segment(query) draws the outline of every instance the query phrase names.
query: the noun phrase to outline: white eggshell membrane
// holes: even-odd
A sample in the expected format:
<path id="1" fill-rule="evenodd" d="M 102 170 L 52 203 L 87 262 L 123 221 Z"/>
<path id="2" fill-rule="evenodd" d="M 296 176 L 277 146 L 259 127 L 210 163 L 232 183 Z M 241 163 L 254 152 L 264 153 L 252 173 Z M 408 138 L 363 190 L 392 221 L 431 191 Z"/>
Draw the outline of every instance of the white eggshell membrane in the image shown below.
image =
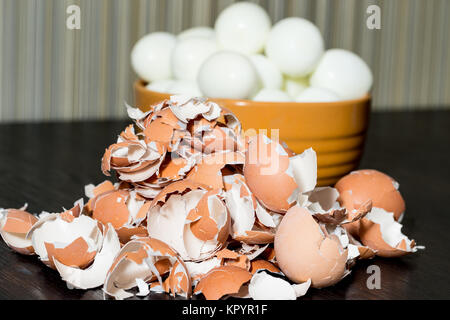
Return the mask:
<path id="1" fill-rule="evenodd" d="M 308 20 L 296 17 L 290 17 L 282 20 L 275 24 L 269 34 L 265 50 L 266 54 L 271 61 L 273 61 L 284 74 L 294 77 L 301 77 L 306 75 L 313 71 L 322 55 L 324 50 L 324 41 L 318 28 Z"/>
<path id="2" fill-rule="evenodd" d="M 217 39 L 222 48 L 239 52 L 245 54 L 259 53 L 263 50 L 267 37 L 271 27 L 271 21 L 266 11 L 256 4 L 248 2 L 241 2 L 231 5 L 221 12 L 216 21 L 215 26 L 215 30 L 217 35 Z"/>
<path id="3" fill-rule="evenodd" d="M 172 71 L 175 78 L 181 80 L 186 80 L 195 81 L 201 66 L 206 59 L 218 50 L 218 47 L 215 40 L 206 38 L 196 37 L 190 37 L 183 40 L 179 40 L 173 50 L 171 59 L 172 63 Z"/>
<path id="4" fill-rule="evenodd" d="M 334 92 L 342 98 L 346 100 L 362 98 L 371 88 L 373 81 L 373 76 L 371 70 L 364 60 L 354 53 L 343 49 L 331 49 L 325 52 L 311 78 L 311 85 L 328 89 Z"/>
<path id="5" fill-rule="evenodd" d="M 171 65 L 171 55 L 176 43 L 176 37 L 170 33 L 164 32 L 155 32 L 142 37 L 134 46 L 131 53 L 131 63 L 134 70 L 140 78 L 150 82 L 151 81 L 167 79 L 171 78 L 172 74 Z"/>
<path id="6" fill-rule="evenodd" d="M 299 297 L 305 295 L 311 284 L 311 279 L 301 284 L 292 285 L 284 279 L 277 277 L 275 277 L 264 271 L 256 272 L 253 276 L 248 287 L 249 295 L 253 300 L 295 300 Z"/>
<path id="7" fill-rule="evenodd" d="M 257 73 L 251 61 L 245 56 L 238 53 L 227 51 L 222 51 L 214 54 L 205 61 L 200 69 L 197 80 L 201 91 L 205 96 L 213 98 L 246 99 L 250 97 L 257 92 L 259 85 L 259 81 Z"/>

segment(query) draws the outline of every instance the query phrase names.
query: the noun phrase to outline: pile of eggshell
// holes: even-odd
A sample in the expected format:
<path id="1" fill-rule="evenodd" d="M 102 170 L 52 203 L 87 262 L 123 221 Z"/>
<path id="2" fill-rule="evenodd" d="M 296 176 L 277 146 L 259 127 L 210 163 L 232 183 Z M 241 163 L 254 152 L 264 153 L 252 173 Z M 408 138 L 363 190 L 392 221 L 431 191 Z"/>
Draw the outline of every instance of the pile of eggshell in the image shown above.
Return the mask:
<path id="1" fill-rule="evenodd" d="M 207 27 L 197 27 L 181 32 L 178 36 L 165 32 L 157 32 L 146 35 L 135 44 L 131 56 L 132 66 L 140 78 L 148 82 L 147 88 L 153 91 L 174 94 L 184 94 L 194 96 L 205 96 L 210 98 L 251 99 L 257 101 L 280 102 L 327 102 L 362 98 L 369 92 L 373 81 L 371 70 L 361 58 L 352 52 L 341 49 L 324 50 L 324 41 L 318 28 L 308 20 L 297 17 L 286 18 L 273 25 L 266 11 L 258 5 L 248 2 L 239 2 L 231 5 L 221 12 L 216 21 L 214 29 Z"/>
<path id="2" fill-rule="evenodd" d="M 25 209 L 0 209 L 0 235 L 10 248 L 22 254 L 37 255 L 42 262 L 59 273 L 69 288 L 88 289 L 102 286 L 106 297 L 125 299 L 136 295 L 145 296 L 152 292 L 163 292 L 187 298 L 200 294 L 209 299 L 218 299 L 229 296 L 258 299 L 294 299 L 305 294 L 310 287 L 321 288 L 333 285 L 347 275 L 357 260 L 376 256 L 395 257 L 416 252 L 420 247 L 401 233 L 401 221 L 406 206 L 398 190 L 399 184 L 388 176 L 375 170 L 356 171 L 342 178 L 335 187 L 316 187 L 317 173 L 316 153 L 310 148 L 296 155 L 283 143 L 261 134 L 244 138 L 239 120 L 233 114 L 207 99 L 184 96 L 173 96 L 145 112 L 127 105 L 128 116 L 134 121 L 119 134 L 117 141 L 106 149 L 100 166 L 105 175 L 115 172 L 118 182 L 105 181 L 97 185 L 86 185 L 85 192 L 88 201 L 78 200 L 71 209 L 56 213 L 43 212 L 36 217 Z"/>

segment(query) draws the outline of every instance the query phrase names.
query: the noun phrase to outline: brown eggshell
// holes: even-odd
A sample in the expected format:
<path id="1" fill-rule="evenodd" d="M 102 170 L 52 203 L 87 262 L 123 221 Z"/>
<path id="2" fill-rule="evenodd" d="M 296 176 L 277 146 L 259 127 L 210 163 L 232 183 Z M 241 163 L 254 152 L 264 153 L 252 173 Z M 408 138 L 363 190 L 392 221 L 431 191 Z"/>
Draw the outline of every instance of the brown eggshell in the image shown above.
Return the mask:
<path id="1" fill-rule="evenodd" d="M 410 250 L 408 251 L 406 247 L 406 240 L 404 239 L 394 248 L 384 241 L 382 235 L 381 228 L 380 224 L 374 222 L 369 220 L 370 219 L 363 218 L 360 223 L 359 237 L 362 243 L 366 246 L 376 251 L 376 256 L 387 257 L 397 257 L 406 255 L 414 252 Z M 413 240 L 411 243 L 411 247 L 415 247 L 415 243 Z"/>
<path id="2" fill-rule="evenodd" d="M 217 300 L 226 295 L 238 293 L 243 284 L 251 280 L 252 274 L 245 269 L 234 266 L 223 266 L 212 269 L 203 277 L 201 278 L 194 291 L 194 293 L 202 293 L 207 300 Z"/>
<path id="3" fill-rule="evenodd" d="M 302 283 L 311 278 L 313 287 L 320 288 L 333 285 L 343 278 L 346 274 L 347 250 L 343 249 L 339 241 L 336 237 L 327 237 L 322 233 L 318 224 L 307 210 L 298 206 L 293 206 L 286 214 L 280 224 L 276 234 L 274 246 L 277 262 L 280 268 L 289 279 L 297 283 Z"/>
<path id="4" fill-rule="evenodd" d="M 119 190 L 115 191 L 104 193 L 98 196 L 94 202 L 93 207 L 93 213 L 92 217 L 106 225 L 106 224 L 111 223 L 115 229 L 118 229 L 125 225 L 128 221 L 130 213 L 126 204 L 126 202 L 129 196 L 129 192 L 125 190 Z"/>
<path id="5" fill-rule="evenodd" d="M 246 152 L 246 159 L 244 169 L 244 174 L 247 184 L 254 195 L 266 208 L 279 213 L 283 213 L 287 211 L 291 205 L 288 200 L 297 186 L 293 177 L 286 173 L 289 167 L 289 155 L 283 147 L 276 141 L 271 141 L 267 145 L 265 141 L 267 139 L 262 135 L 258 135 L 250 138 L 248 148 Z"/>
<path id="6" fill-rule="evenodd" d="M 335 188 L 339 191 L 340 195 L 338 200 L 342 206 L 346 207 L 351 215 L 354 209 L 357 209 L 368 200 L 372 200 L 373 207 L 383 208 L 386 211 L 394 213 L 394 220 L 398 220 L 405 210 L 405 203 L 400 193 L 397 189 L 398 184 L 393 178 L 381 172 L 374 170 L 367 169 L 355 171 L 343 177 L 336 183 Z M 345 226 L 347 230 L 354 235 L 358 234 L 359 221 Z"/>
<path id="7" fill-rule="evenodd" d="M 25 239 L 27 234 L 31 228 L 38 220 L 35 216 L 23 210 L 15 209 L 7 209 L 5 216 L 2 220 L 0 226 L 0 233 L 4 239 L 6 244 L 12 249 L 17 252 L 26 255 L 30 255 L 34 254 L 34 249 L 31 244 L 25 247 L 20 247 L 13 242 L 8 242 L 6 238 L 7 238 L 7 233 L 15 234 L 15 235 Z"/>
<path id="8" fill-rule="evenodd" d="M 273 264 L 265 260 L 259 259 L 257 260 L 255 260 L 251 261 L 251 267 L 250 272 L 253 274 L 257 272 L 255 271 L 262 270 L 267 270 L 274 273 L 280 273 L 281 271 L 280 269 Z"/>
<path id="9" fill-rule="evenodd" d="M 70 244 L 63 248 L 55 248 L 55 245 L 51 243 L 45 243 L 46 248 L 50 267 L 55 269 L 53 259 L 55 259 L 67 266 L 73 267 L 77 267 L 82 269 L 88 266 L 94 259 L 97 251 L 88 252 L 88 243 L 81 237 L 79 237 Z"/>

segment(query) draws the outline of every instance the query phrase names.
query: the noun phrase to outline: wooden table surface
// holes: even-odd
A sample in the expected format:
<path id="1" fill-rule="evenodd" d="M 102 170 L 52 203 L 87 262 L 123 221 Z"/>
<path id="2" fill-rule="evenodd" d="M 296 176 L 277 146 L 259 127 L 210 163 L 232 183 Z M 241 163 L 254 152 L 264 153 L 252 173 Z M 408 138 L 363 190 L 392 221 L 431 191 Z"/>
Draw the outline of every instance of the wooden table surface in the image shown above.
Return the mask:
<path id="1" fill-rule="evenodd" d="M 310 290 L 304 299 L 450 299 L 450 112 L 377 113 L 372 115 L 366 148 L 360 168 L 373 168 L 388 173 L 400 182 L 400 190 L 407 204 L 403 232 L 420 244 L 426 246 L 426 250 L 410 256 L 394 259 L 377 259 L 360 262 L 353 268 L 352 274 L 333 287 L 319 290 Z M 63 206 L 70 207 L 73 202 L 84 195 L 84 185 L 104 181 L 100 169 L 100 160 L 106 146 L 113 142 L 118 134 L 128 122 L 122 121 L 27 124 L 0 124 L 0 208 L 20 207 L 27 201 L 30 211 L 39 213 L 43 210 L 59 212 Z M 86 291 L 68 289 L 57 273 L 46 267 L 34 256 L 23 256 L 14 253 L 0 240 L 0 299 L 104 299 L 101 289 Z M 367 267 L 374 264 L 381 268 L 381 290 L 369 290 L 366 285 L 368 275 Z M 167 299 L 166 295 L 158 294 L 146 298 Z"/>

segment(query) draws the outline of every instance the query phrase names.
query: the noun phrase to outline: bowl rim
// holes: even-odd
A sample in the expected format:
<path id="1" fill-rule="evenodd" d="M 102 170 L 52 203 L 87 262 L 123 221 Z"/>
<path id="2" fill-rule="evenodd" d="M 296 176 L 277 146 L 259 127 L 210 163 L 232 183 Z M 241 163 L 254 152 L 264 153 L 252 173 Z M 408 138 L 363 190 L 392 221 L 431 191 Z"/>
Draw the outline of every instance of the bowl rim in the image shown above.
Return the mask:
<path id="1" fill-rule="evenodd" d="M 280 107 L 281 106 L 292 106 L 293 104 L 301 106 L 307 106 L 312 104 L 319 107 L 322 105 L 331 106 L 338 106 L 344 104 L 346 105 L 351 104 L 364 104 L 370 101 L 372 97 L 370 93 L 366 93 L 363 97 L 355 99 L 344 100 L 325 102 L 299 102 L 293 101 L 285 102 L 263 101 L 257 101 L 246 99 L 239 99 L 217 98 L 207 98 L 219 101 L 228 102 L 235 105 L 240 106 L 247 106 L 250 104 L 261 103 Z M 149 82 L 142 79 L 138 79 L 133 83 L 138 90 L 143 91 L 157 95 L 166 95 L 171 96 L 175 94 L 173 94 L 155 91 L 147 89 L 146 86 Z"/>

